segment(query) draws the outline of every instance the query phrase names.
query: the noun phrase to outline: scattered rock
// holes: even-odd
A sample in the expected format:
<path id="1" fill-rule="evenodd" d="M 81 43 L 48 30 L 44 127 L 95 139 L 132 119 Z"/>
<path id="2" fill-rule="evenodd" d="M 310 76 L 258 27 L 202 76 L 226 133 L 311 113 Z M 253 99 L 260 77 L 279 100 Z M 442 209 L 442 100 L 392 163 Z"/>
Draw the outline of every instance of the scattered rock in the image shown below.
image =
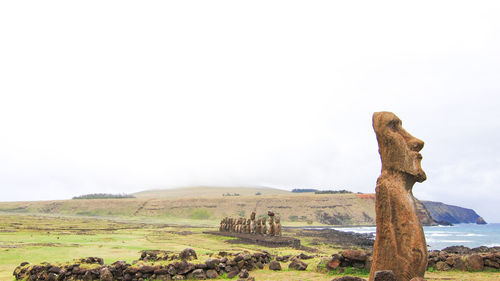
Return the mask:
<path id="1" fill-rule="evenodd" d="M 308 264 L 304 262 L 299 259 L 293 258 L 288 267 L 289 269 L 302 270 L 306 270 L 306 269 L 308 266 Z"/>
<path id="2" fill-rule="evenodd" d="M 363 262 L 366 261 L 367 257 L 367 256 L 366 252 L 359 250 L 347 250 L 343 252 L 342 251 L 342 256 L 350 260 Z"/>
<path id="3" fill-rule="evenodd" d="M 239 278 L 248 278 L 249 276 L 249 272 L 245 269 L 244 269 L 239 273 L 238 277 L 239 275 Z"/>
<path id="4" fill-rule="evenodd" d="M 197 256 L 195 251 L 191 248 L 185 248 L 179 255 L 180 259 L 184 260 L 188 260 L 197 259 Z"/>
<path id="5" fill-rule="evenodd" d="M 277 261 L 271 261 L 269 265 L 269 269 L 272 270 L 276 271 L 280 271 L 282 268 L 281 269 L 281 264 Z"/>
<path id="6" fill-rule="evenodd" d="M 315 257 L 313 256 L 307 255 L 303 253 L 299 254 L 301 255 L 296 256 L 297 258 L 302 259 L 311 259 Z"/>

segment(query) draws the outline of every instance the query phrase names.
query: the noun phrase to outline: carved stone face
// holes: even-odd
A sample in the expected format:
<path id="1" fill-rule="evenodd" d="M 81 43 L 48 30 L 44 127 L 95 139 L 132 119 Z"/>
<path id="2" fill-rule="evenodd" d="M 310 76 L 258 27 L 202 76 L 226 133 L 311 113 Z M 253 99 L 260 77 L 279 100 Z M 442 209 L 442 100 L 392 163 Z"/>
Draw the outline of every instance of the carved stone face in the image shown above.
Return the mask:
<path id="1" fill-rule="evenodd" d="M 402 122 L 396 115 L 390 112 L 376 112 L 373 116 L 373 127 L 375 131 L 379 145 L 379 151 L 382 162 L 382 170 L 389 170 L 398 171 L 414 177 L 415 181 L 422 182 L 426 179 L 426 175 L 421 166 L 422 155 L 418 152 L 424 147 L 424 142 L 410 135 L 406 130 L 402 128 Z"/>

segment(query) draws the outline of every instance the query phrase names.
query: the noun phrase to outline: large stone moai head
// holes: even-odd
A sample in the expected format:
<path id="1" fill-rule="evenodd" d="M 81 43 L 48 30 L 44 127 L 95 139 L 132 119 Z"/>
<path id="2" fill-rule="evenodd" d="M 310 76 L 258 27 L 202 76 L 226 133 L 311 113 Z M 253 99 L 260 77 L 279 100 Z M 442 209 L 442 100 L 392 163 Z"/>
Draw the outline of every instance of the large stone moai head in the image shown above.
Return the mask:
<path id="1" fill-rule="evenodd" d="M 413 177 L 416 182 L 422 182 L 426 179 L 426 175 L 421 166 L 422 155 L 418 152 L 424 147 L 424 142 L 410 135 L 402 126 L 402 122 L 394 113 L 388 112 L 376 112 L 373 116 L 373 126 L 377 139 L 379 147 L 379 151 L 382 163 L 382 171 L 389 170 L 401 172 Z"/>
<path id="2" fill-rule="evenodd" d="M 397 281 L 408 281 L 415 277 L 424 277 L 428 256 L 424 232 L 416 210 L 415 199 L 412 193 L 412 189 L 415 182 L 422 182 L 426 179 L 426 175 L 421 166 L 422 155 L 418 152 L 423 148 L 424 142 L 411 135 L 403 129 L 401 120 L 394 114 L 390 112 L 378 112 L 373 114 L 373 127 L 377 138 L 382 165 L 382 171 L 377 181 L 376 192 L 376 212 L 377 232 L 373 252 L 373 258 L 369 280 L 373 281 L 376 272 L 383 270 L 393 270 Z"/>
<path id="3" fill-rule="evenodd" d="M 256 213 L 254 212 L 252 212 L 251 215 L 250 219 L 253 220 L 255 220 Z"/>

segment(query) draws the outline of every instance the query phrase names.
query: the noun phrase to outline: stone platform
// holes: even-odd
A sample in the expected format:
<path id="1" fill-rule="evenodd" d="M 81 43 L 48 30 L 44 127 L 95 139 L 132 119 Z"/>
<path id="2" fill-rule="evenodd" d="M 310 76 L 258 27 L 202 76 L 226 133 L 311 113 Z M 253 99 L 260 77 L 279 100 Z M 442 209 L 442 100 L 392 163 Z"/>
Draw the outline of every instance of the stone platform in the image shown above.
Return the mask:
<path id="1" fill-rule="evenodd" d="M 260 235 L 244 233 L 226 232 L 213 231 L 203 232 L 208 234 L 224 236 L 238 238 L 241 240 L 237 240 L 236 239 L 237 243 L 243 242 L 242 243 L 256 244 L 261 245 L 268 247 L 288 247 L 297 248 L 297 249 L 301 248 L 301 244 L 299 239 L 290 237 L 275 237 Z"/>

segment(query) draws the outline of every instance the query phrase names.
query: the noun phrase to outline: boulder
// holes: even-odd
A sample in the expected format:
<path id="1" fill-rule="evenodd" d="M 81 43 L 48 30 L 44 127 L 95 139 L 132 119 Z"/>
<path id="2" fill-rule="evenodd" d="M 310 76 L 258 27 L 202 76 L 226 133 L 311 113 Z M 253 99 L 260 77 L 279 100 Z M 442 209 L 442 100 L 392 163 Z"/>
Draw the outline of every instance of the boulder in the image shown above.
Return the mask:
<path id="1" fill-rule="evenodd" d="M 184 260 L 188 260 L 197 259 L 197 256 L 195 251 L 191 248 L 185 248 L 179 255 L 180 259 Z"/>
<path id="2" fill-rule="evenodd" d="M 440 261 L 436 263 L 436 270 L 441 271 L 447 271 L 451 269 L 451 268 L 446 262 Z"/>
<path id="3" fill-rule="evenodd" d="M 310 256 L 303 253 L 299 254 L 301 255 L 296 256 L 297 258 L 302 259 L 311 259 L 315 257 L 311 256 Z"/>
<path id="4" fill-rule="evenodd" d="M 204 280 L 206 279 L 206 275 L 203 269 L 195 269 L 192 273 L 193 278 L 199 280 Z"/>
<path id="5" fill-rule="evenodd" d="M 241 278 L 248 278 L 249 276 L 249 272 L 245 269 L 244 269 L 239 273 L 238 277 Z"/>
<path id="6" fill-rule="evenodd" d="M 299 259 L 293 258 L 288 267 L 289 269 L 302 270 L 306 270 L 309 264 L 305 263 Z"/>
<path id="7" fill-rule="evenodd" d="M 139 267 L 138 271 L 142 273 L 153 273 L 155 269 L 155 267 L 147 265 L 143 265 Z"/>
<path id="8" fill-rule="evenodd" d="M 100 279 L 102 281 L 113 281 L 113 275 L 109 269 L 108 267 L 102 267 L 99 273 Z"/>
<path id="9" fill-rule="evenodd" d="M 211 269 L 210 269 L 206 271 L 206 277 L 210 279 L 214 279 L 218 277 L 219 276 L 215 270 Z"/>
<path id="10" fill-rule="evenodd" d="M 343 252 L 342 251 L 342 256 L 347 259 L 354 261 L 365 262 L 367 258 L 367 253 L 363 252 L 365 251 L 357 250 L 347 250 Z"/>
<path id="11" fill-rule="evenodd" d="M 277 261 L 272 261 L 271 263 L 270 261 L 269 268 L 271 270 L 278 271 L 282 269 L 281 266 L 281 264 Z"/>
<path id="12" fill-rule="evenodd" d="M 375 272 L 374 277 L 374 281 L 397 281 L 396 276 L 393 271 L 389 270 L 383 270 Z"/>
<path id="13" fill-rule="evenodd" d="M 479 271 L 483 270 L 484 264 L 481 256 L 477 254 L 473 254 L 466 257 L 466 263 L 465 261 L 466 269 L 469 271 Z"/>
<path id="14" fill-rule="evenodd" d="M 227 278 L 230 279 L 231 279 L 238 275 L 239 271 L 236 269 L 235 269 L 231 271 L 227 274 Z"/>
<path id="15" fill-rule="evenodd" d="M 332 279 L 331 281 L 364 281 L 366 280 L 358 277 L 350 276 L 342 276 L 344 277 L 340 277 Z"/>
<path id="16" fill-rule="evenodd" d="M 327 262 L 326 267 L 327 269 L 331 270 L 335 269 L 339 267 L 341 262 L 340 257 L 339 255 L 335 254 L 333 255 L 331 260 Z"/>

